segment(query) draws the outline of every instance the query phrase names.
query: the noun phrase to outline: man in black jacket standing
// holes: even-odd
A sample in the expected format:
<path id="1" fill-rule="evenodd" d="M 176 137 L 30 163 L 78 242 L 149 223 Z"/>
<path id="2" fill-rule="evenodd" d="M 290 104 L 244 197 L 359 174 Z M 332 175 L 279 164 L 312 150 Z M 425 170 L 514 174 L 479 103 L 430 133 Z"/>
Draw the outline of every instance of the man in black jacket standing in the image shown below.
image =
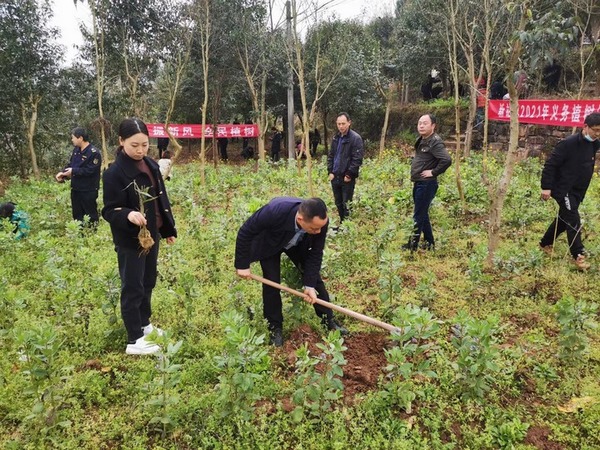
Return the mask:
<path id="1" fill-rule="evenodd" d="M 328 224 L 327 209 L 325 203 L 319 198 L 302 199 L 289 197 L 279 197 L 272 200 L 253 214 L 240 228 L 237 236 L 235 255 L 235 267 L 239 277 L 250 278 L 250 262 L 259 261 L 265 278 L 277 283 L 281 280 L 280 259 L 282 253 L 286 253 L 291 260 L 301 272 L 304 286 L 304 293 L 311 299 L 321 299 L 329 302 L 329 296 L 320 274 L 322 260 Z M 279 290 L 267 285 L 263 285 L 263 315 L 268 322 L 272 344 L 279 347 L 283 345 L 282 327 L 283 323 L 281 294 Z M 348 332 L 334 320 L 332 310 L 314 303 L 315 312 L 322 320 L 323 325 L 330 330 L 339 330 L 343 335 Z"/>
<path id="2" fill-rule="evenodd" d="M 440 136 L 435 132 L 437 120 L 433 114 L 424 114 L 418 121 L 417 129 L 420 136 L 415 143 L 415 155 L 411 164 L 411 179 L 413 183 L 413 191 L 414 211 L 413 216 L 414 228 L 407 244 L 403 245 L 403 249 L 415 251 L 418 247 L 422 233 L 424 238 L 424 248 L 431 251 L 436 247 L 429 215 L 429 209 L 437 191 L 438 187 L 437 177 L 446 171 L 450 166 L 452 161 Z"/>
<path id="3" fill-rule="evenodd" d="M 85 215 L 89 216 L 92 228 L 96 227 L 99 220 L 99 216 L 97 206 L 97 200 L 100 180 L 101 160 L 101 154 L 89 141 L 89 136 L 85 129 L 78 127 L 71 131 L 71 140 L 74 147 L 69 163 L 61 172 L 57 173 L 55 177 L 58 182 L 64 182 L 66 178 L 71 180 L 71 193 L 72 213 L 73 219 L 83 223 Z"/>
<path id="4" fill-rule="evenodd" d="M 359 175 L 359 170 L 363 160 L 364 152 L 363 140 L 359 134 L 350 129 L 351 124 L 351 120 L 348 113 L 343 112 L 338 115 L 336 122 L 338 132 L 334 137 L 329 151 L 327 160 L 329 177 L 332 187 L 335 203 L 339 213 L 341 222 L 350 215 L 348 203 L 352 202 L 356 179 Z"/>
<path id="5" fill-rule="evenodd" d="M 586 270 L 591 266 L 586 260 L 585 251 L 581 238 L 581 230 L 582 226 L 578 209 L 585 196 L 593 174 L 596 154 L 600 148 L 600 112 L 594 112 L 585 117 L 582 131 L 569 137 L 558 143 L 543 167 L 541 182 L 541 198 L 545 201 L 552 197 L 559 205 L 558 215 L 550 225 L 540 242 L 540 246 L 545 253 L 551 254 L 556 237 L 566 231 L 570 250 L 575 266 L 580 270 Z"/>

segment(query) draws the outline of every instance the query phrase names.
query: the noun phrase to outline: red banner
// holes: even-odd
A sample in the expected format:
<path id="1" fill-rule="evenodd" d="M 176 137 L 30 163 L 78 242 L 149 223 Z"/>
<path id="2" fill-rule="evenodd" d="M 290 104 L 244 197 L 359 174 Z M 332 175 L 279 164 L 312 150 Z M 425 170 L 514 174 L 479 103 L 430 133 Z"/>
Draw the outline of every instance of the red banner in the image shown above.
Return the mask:
<path id="1" fill-rule="evenodd" d="M 525 123 L 572 127 L 582 127 L 584 118 L 592 112 L 600 112 L 600 99 L 592 100 L 519 100 L 519 106 L 518 115 L 520 123 Z M 507 100 L 489 100 L 488 118 L 491 120 L 504 121 L 510 121 L 510 102 Z"/>
<path id="2" fill-rule="evenodd" d="M 259 129 L 257 124 L 221 124 L 214 126 L 211 124 L 204 125 L 204 134 L 205 138 L 212 138 L 213 136 L 217 138 L 251 138 L 259 136 Z M 202 136 L 202 125 L 198 124 L 171 124 L 168 129 L 175 138 L 181 138 L 200 139 Z M 168 137 L 163 124 L 157 123 L 151 123 L 147 125 L 150 137 L 155 138 Z"/>

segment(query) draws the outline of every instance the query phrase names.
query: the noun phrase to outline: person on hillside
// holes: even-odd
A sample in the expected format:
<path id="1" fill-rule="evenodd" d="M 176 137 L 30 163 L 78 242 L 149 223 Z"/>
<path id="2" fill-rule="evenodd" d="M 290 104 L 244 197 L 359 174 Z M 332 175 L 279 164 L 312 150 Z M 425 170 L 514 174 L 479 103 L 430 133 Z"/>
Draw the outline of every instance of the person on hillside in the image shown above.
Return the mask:
<path id="1" fill-rule="evenodd" d="M 140 355 L 153 354 L 160 350 L 159 346 L 147 340 L 147 336 L 154 330 L 160 335 L 162 331 L 151 324 L 151 296 L 157 277 L 157 261 L 160 239 L 165 238 L 167 244 L 174 244 L 177 234 L 175 223 L 163 179 L 157 163 L 147 156 L 149 145 L 149 134 L 146 124 L 137 118 L 124 119 L 119 126 L 119 146 L 117 150 L 115 162 L 104 172 L 103 179 L 104 190 L 102 216 L 110 225 L 117 258 L 121 283 L 121 313 L 127 333 L 128 342 L 126 348 L 126 354 Z M 142 235 L 145 231 L 149 232 L 150 237 Z"/>
<path id="2" fill-rule="evenodd" d="M 504 96 L 507 92 L 506 88 L 501 77 L 498 77 L 492 84 L 490 88 L 490 99 L 493 100 L 502 100 Z"/>
<path id="3" fill-rule="evenodd" d="M 272 127 L 271 130 L 272 134 L 270 138 L 271 142 L 271 158 L 273 162 L 279 161 L 280 157 L 281 145 L 283 137 L 282 133 L 275 127 Z"/>
<path id="4" fill-rule="evenodd" d="M 475 129 L 481 132 L 483 131 L 484 122 L 485 118 L 485 108 L 487 96 L 486 82 L 484 78 L 482 77 L 476 81 L 477 88 L 476 91 L 476 107 L 475 122 L 474 129 Z"/>
<path id="5" fill-rule="evenodd" d="M 169 181 L 171 178 L 172 163 L 171 159 L 171 155 L 169 151 L 164 151 L 161 158 L 158 161 L 159 168 L 163 179 Z"/>
<path id="6" fill-rule="evenodd" d="M 439 76 L 439 71 L 433 68 L 427 76 L 427 81 L 421 85 L 421 91 L 424 101 L 430 101 L 438 98 L 443 90 L 443 85 L 442 81 Z"/>
<path id="7" fill-rule="evenodd" d="M 90 225 L 92 229 L 96 229 L 99 219 L 97 202 L 100 180 L 101 163 L 102 161 L 101 154 L 89 141 L 89 135 L 85 129 L 78 127 L 71 131 L 71 141 L 74 146 L 69 162 L 66 167 L 55 176 L 56 180 L 62 183 L 67 179 L 71 179 L 71 192 L 72 218 L 84 224 L 84 216 L 88 216 Z"/>
<path id="8" fill-rule="evenodd" d="M 352 202 L 356 181 L 359 176 L 359 171 L 363 161 L 364 153 L 364 146 L 362 138 L 359 134 L 350 129 L 352 122 L 348 113 L 344 112 L 337 115 L 336 122 L 338 132 L 334 135 L 331 146 L 328 152 L 327 163 L 329 178 L 332 188 L 335 202 L 340 218 L 340 223 L 350 215 L 349 203 Z"/>
<path id="9" fill-rule="evenodd" d="M 329 296 L 320 273 L 328 225 L 327 207 L 321 198 L 302 199 L 289 197 L 279 197 L 273 199 L 253 214 L 239 229 L 236 242 L 235 257 L 235 267 L 239 277 L 250 278 L 250 263 L 259 260 L 264 277 L 279 284 L 281 277 L 281 254 L 285 253 L 301 272 L 305 293 L 308 299 L 321 299 L 329 302 Z M 268 323 L 271 344 L 279 347 L 283 345 L 283 337 L 282 330 L 283 322 L 281 294 L 278 289 L 263 284 L 263 314 Z M 320 317 L 324 326 L 330 330 L 338 330 L 343 334 L 347 334 L 347 330 L 336 321 L 331 310 L 313 302 L 316 314 Z"/>
<path id="10" fill-rule="evenodd" d="M 318 146 L 321 142 L 321 138 L 320 133 L 317 127 L 315 127 L 313 131 L 309 132 L 310 149 L 311 157 L 315 157 L 317 153 L 317 150 Z"/>
<path id="11" fill-rule="evenodd" d="M 302 144 L 302 141 L 299 139 L 295 141 L 295 150 L 296 158 L 299 159 L 306 159 L 306 154 Z"/>
<path id="12" fill-rule="evenodd" d="M 28 215 L 24 212 L 16 209 L 16 204 L 12 202 L 8 202 L 0 204 L 0 219 L 8 219 L 11 224 L 15 227 L 13 231 L 16 240 L 20 240 L 27 236 L 30 229 Z"/>
<path id="13" fill-rule="evenodd" d="M 223 161 L 227 161 L 228 159 L 228 155 L 227 151 L 228 143 L 229 142 L 228 138 L 227 138 L 222 137 L 217 139 L 220 152 L 221 160 Z"/>
<path id="14" fill-rule="evenodd" d="M 167 137 L 160 137 L 157 140 L 158 155 L 163 155 L 165 151 L 167 151 L 169 145 L 170 139 Z"/>
<path id="15" fill-rule="evenodd" d="M 429 215 L 429 210 L 438 188 L 437 177 L 442 174 L 450 167 L 452 160 L 440 136 L 435 132 L 437 120 L 433 114 L 425 114 L 419 118 L 417 129 L 420 136 L 415 143 L 415 155 L 411 164 L 411 180 L 413 184 L 413 195 L 414 207 L 413 220 L 414 224 L 412 234 L 409 238 L 408 243 L 401 247 L 406 250 L 414 251 L 418 249 L 421 235 L 422 233 L 425 241 L 423 247 L 427 250 L 432 250 L 436 247 Z"/>
<path id="16" fill-rule="evenodd" d="M 586 260 L 585 250 L 581 237 L 582 226 L 578 209 L 584 198 L 593 174 L 596 154 L 600 148 L 600 112 L 594 112 L 585 117 L 583 128 L 580 132 L 566 138 L 558 143 L 545 163 L 541 178 L 541 198 L 545 201 L 552 197 L 558 204 L 559 208 L 557 216 L 550 225 L 540 242 L 540 246 L 545 253 L 552 254 L 555 240 L 561 234 L 566 231 L 569 248 L 575 266 L 580 270 L 586 270 L 591 266 Z"/>

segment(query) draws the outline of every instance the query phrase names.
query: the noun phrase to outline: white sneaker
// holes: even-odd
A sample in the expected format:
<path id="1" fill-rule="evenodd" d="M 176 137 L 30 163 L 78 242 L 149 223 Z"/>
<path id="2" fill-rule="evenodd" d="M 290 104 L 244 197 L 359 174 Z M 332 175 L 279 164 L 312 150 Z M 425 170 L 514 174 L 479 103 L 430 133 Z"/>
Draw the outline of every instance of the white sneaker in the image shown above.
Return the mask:
<path id="1" fill-rule="evenodd" d="M 162 336 L 164 334 L 163 330 L 157 327 L 154 327 L 150 322 L 150 324 L 144 327 L 142 327 L 142 330 L 145 337 L 154 331 L 156 331 L 156 332 L 158 336 Z"/>
<path id="2" fill-rule="evenodd" d="M 138 338 L 134 344 L 127 344 L 126 350 L 126 354 L 133 355 L 147 355 L 156 353 L 160 351 L 160 347 L 156 344 L 147 341 L 145 336 L 141 336 L 143 337 Z"/>

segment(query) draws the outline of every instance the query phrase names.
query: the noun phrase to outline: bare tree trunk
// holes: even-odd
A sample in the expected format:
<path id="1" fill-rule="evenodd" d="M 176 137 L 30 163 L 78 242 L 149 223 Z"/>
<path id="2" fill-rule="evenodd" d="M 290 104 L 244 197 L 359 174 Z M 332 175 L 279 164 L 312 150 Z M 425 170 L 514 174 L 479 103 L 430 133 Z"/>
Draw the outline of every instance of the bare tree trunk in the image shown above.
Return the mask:
<path id="1" fill-rule="evenodd" d="M 129 88 L 128 86 L 130 105 L 131 103 L 130 110 L 134 117 L 142 117 L 141 108 L 138 107 L 138 94 L 139 74 L 133 74 L 130 69 L 129 64 L 129 55 L 127 47 L 127 38 L 126 33 L 123 37 L 123 50 L 122 52 L 126 76 L 129 81 Z"/>
<path id="2" fill-rule="evenodd" d="M 390 85 L 386 94 L 384 91 L 384 96 L 386 103 L 386 108 L 384 117 L 384 121 L 381 132 L 379 150 L 380 155 L 384 152 L 385 148 L 386 137 L 389 123 L 389 118 L 391 110 L 392 103 L 393 97 L 393 85 Z"/>
<path id="3" fill-rule="evenodd" d="M 267 129 L 268 117 L 266 107 L 266 92 L 267 72 L 266 67 L 261 66 L 259 76 L 260 86 L 258 89 L 255 83 L 256 81 L 254 73 L 250 64 L 250 57 L 248 48 L 245 44 L 242 53 L 242 49 L 238 49 L 238 55 L 249 89 L 253 108 L 258 114 L 255 120 L 259 127 L 259 135 L 257 139 L 259 160 L 266 160 L 265 139 Z"/>
<path id="4" fill-rule="evenodd" d="M 200 149 L 200 170 L 201 184 L 205 186 L 206 180 L 205 176 L 206 164 L 206 152 L 204 131 L 206 124 L 208 101 L 208 85 L 209 63 L 211 31 L 210 10 L 210 4 L 209 0 L 204 0 L 202 5 L 204 17 L 201 14 L 201 33 L 200 31 L 203 77 L 204 96 L 201 110 L 202 120 L 201 151 Z"/>
<path id="5" fill-rule="evenodd" d="M 180 89 L 183 76 L 189 60 L 191 49 L 191 32 L 184 36 L 184 49 L 180 54 L 179 52 L 173 62 L 173 78 L 171 78 L 171 72 L 167 75 L 170 94 L 170 97 L 165 117 L 164 129 L 169 137 L 170 144 L 175 150 L 172 159 L 173 163 L 176 161 L 182 150 L 182 147 L 169 130 L 169 126 L 172 115 L 175 109 L 176 100 Z"/>
<path id="6" fill-rule="evenodd" d="M 461 118 L 460 109 L 459 82 L 458 47 L 457 45 L 458 33 L 456 21 L 457 13 L 457 5 L 452 0 L 449 4 L 450 10 L 450 21 L 451 29 L 447 35 L 447 45 L 449 57 L 449 63 L 453 78 L 454 92 L 455 126 L 456 145 L 454 162 L 454 166 L 457 188 L 459 195 L 463 212 L 466 211 L 466 202 L 462 180 L 460 171 L 462 154 L 460 118 Z"/>
<path id="7" fill-rule="evenodd" d="M 323 111 L 323 131 L 324 129 L 323 136 L 323 140 L 325 151 L 327 154 L 329 150 L 329 143 L 328 145 L 329 137 L 329 131 L 327 126 L 328 118 L 328 111 Z"/>
<path id="8" fill-rule="evenodd" d="M 23 103 L 22 105 L 22 113 L 24 125 L 27 127 L 27 143 L 32 165 L 32 170 L 35 178 L 39 180 L 40 174 L 39 167 L 38 167 L 34 144 L 34 138 L 37 121 L 39 103 L 42 97 L 31 94 L 30 93 L 27 104 Z"/>
<path id="9" fill-rule="evenodd" d="M 514 168 L 519 161 L 526 156 L 525 152 L 520 152 L 518 148 L 519 131 L 518 112 L 518 94 L 515 86 L 513 77 L 508 77 L 507 83 L 510 99 L 510 131 L 509 148 L 507 153 L 502 176 L 495 187 L 490 183 L 488 189 L 490 204 L 488 230 L 488 254 L 485 262 L 487 269 L 492 267 L 495 254 L 500 242 L 500 233 L 502 218 L 503 207 L 507 192 L 514 172 Z M 508 73 L 513 73 L 517 66 L 523 49 L 521 41 L 518 36 L 525 28 L 528 22 L 528 12 L 527 8 L 522 7 L 520 22 L 515 34 L 516 38 L 512 42 L 508 64 L 506 65 Z"/>
<path id="10" fill-rule="evenodd" d="M 101 14 L 104 18 L 104 12 L 102 9 L 101 1 L 97 1 L 90 5 L 90 9 L 92 14 L 93 33 L 96 71 L 96 87 L 99 116 L 98 120 L 100 128 L 102 160 L 102 169 L 108 167 L 109 160 L 108 155 L 106 134 L 105 125 L 105 119 L 103 109 L 103 96 L 105 80 L 104 76 L 105 64 L 104 33 L 102 27 L 98 28 L 98 15 Z"/>
<path id="11" fill-rule="evenodd" d="M 303 134 L 301 144 L 306 156 L 306 161 L 308 181 L 308 190 L 311 196 L 315 196 L 312 178 L 312 159 L 309 149 L 309 133 L 310 125 L 315 123 L 315 116 L 318 103 L 331 85 L 337 78 L 344 66 L 348 55 L 349 48 L 340 49 L 340 59 L 333 68 L 331 73 L 328 73 L 326 81 L 324 78 L 323 70 L 325 62 L 323 61 L 320 38 L 318 36 L 316 54 L 314 64 L 314 75 L 315 89 L 313 101 L 309 111 L 307 102 L 304 66 L 305 64 L 303 52 L 303 44 L 298 33 L 297 8 L 297 4 L 296 0 L 292 0 L 293 28 L 293 49 L 290 50 L 296 58 L 290 58 L 290 62 L 298 78 L 302 105 L 302 124 Z M 315 13 L 318 12 L 319 7 L 317 5 Z"/>
<path id="12" fill-rule="evenodd" d="M 268 127 L 268 114 L 266 106 L 267 77 L 267 72 L 265 70 L 262 75 L 261 85 L 260 104 L 260 111 L 258 123 L 259 127 L 259 135 L 257 139 L 259 157 L 263 160 L 265 160 L 266 156 L 265 139 Z"/>
<path id="13" fill-rule="evenodd" d="M 510 107 L 511 111 L 510 132 L 509 148 L 506 157 L 503 173 L 494 191 L 494 195 L 491 197 L 488 230 L 488 254 L 486 260 L 486 265 L 489 269 L 493 264 L 493 259 L 500 242 L 500 233 L 502 218 L 503 206 L 516 164 L 526 157 L 526 150 L 519 151 L 518 146 L 519 131 L 518 114 L 518 101 L 515 94 L 514 101 L 511 95 Z"/>

